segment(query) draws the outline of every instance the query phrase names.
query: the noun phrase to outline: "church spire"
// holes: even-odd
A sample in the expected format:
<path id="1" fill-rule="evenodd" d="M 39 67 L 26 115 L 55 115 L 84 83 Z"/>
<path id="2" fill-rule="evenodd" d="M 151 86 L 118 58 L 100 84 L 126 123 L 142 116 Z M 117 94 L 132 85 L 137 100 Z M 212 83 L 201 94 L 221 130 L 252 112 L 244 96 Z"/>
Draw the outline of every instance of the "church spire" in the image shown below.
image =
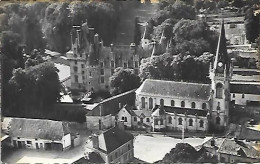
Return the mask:
<path id="1" fill-rule="evenodd" d="M 214 70 L 215 72 L 219 70 L 221 72 L 222 72 L 220 68 L 223 67 L 224 69 L 225 65 L 228 69 L 229 67 L 229 61 L 227 53 L 226 43 L 225 30 L 224 24 L 224 20 L 222 20 L 218 42 L 216 53 L 214 64 Z"/>

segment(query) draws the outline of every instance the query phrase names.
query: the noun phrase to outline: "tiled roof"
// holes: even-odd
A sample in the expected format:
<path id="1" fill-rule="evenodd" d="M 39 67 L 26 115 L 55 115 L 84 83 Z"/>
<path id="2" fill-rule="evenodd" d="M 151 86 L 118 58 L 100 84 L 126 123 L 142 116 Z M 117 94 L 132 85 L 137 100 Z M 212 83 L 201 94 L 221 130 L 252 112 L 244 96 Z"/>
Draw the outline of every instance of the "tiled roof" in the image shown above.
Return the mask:
<path id="1" fill-rule="evenodd" d="M 104 100 L 101 102 L 89 112 L 85 115 L 90 116 L 105 116 L 111 114 L 111 115 L 115 115 L 120 111 L 119 104 L 120 102 L 122 106 L 123 105 L 127 104 L 131 105 L 134 105 L 135 97 L 135 89 L 130 91 L 129 91 L 112 97 Z"/>
<path id="2" fill-rule="evenodd" d="M 201 116 L 206 117 L 208 113 L 208 111 L 206 110 L 196 109 L 184 108 L 176 107 L 164 106 L 164 110 L 166 113 L 170 113 L 175 114 L 173 113 L 180 114 L 184 114 L 186 113 L 188 115 L 194 115 L 194 117 L 197 113 L 197 116 Z M 159 108 L 158 104 L 157 106 L 155 106 L 154 110 L 158 109 Z"/>
<path id="3" fill-rule="evenodd" d="M 105 142 L 105 150 L 103 150 L 107 153 L 110 153 L 126 143 L 134 139 L 134 136 L 132 134 L 118 128 L 119 127 L 114 127 L 106 131 L 99 136 L 99 141 L 102 136 Z"/>
<path id="4" fill-rule="evenodd" d="M 253 94 L 260 95 L 260 85 L 256 85 L 240 84 L 231 84 L 230 87 L 230 92 L 233 93 L 249 94 Z"/>
<path id="5" fill-rule="evenodd" d="M 12 137 L 18 137 L 34 139 L 38 139 L 53 140 L 57 141 L 62 139 L 62 137 L 69 133 L 70 133 L 68 128 L 65 124 L 65 123 L 58 121 L 47 120 L 41 119 L 37 119 L 17 118 L 13 118 L 10 125 L 11 125 L 9 135 Z"/>
<path id="6" fill-rule="evenodd" d="M 148 94 L 161 96 L 174 97 L 182 97 L 198 99 L 209 100 L 208 99 L 210 95 L 210 90 L 211 88 L 209 84 L 190 83 L 186 82 L 167 81 L 161 80 L 146 79 L 141 86 L 137 89 L 136 93 L 144 94 Z"/>
<path id="7" fill-rule="evenodd" d="M 238 156 L 242 156 L 250 158 L 260 158 L 260 153 L 252 146 L 251 145 L 239 140 L 235 141 L 234 139 L 225 139 L 221 145 L 218 151 L 219 153 L 223 153 Z"/>

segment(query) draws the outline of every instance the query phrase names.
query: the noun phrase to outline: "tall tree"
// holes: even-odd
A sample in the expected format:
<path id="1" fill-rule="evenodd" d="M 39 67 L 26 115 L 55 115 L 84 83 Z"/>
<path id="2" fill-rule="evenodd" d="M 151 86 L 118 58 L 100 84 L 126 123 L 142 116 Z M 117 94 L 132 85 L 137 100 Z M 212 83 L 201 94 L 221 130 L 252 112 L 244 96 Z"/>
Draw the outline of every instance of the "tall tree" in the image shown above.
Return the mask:
<path id="1" fill-rule="evenodd" d="M 110 77 L 111 93 L 112 95 L 116 95 L 130 90 L 133 89 L 138 88 L 140 85 L 140 78 L 136 75 L 132 69 L 123 69 L 122 67 L 118 67 L 115 71 L 113 75 Z"/>
<path id="2" fill-rule="evenodd" d="M 250 43 L 255 42 L 256 39 L 259 35 L 259 20 L 260 14 L 259 14 L 255 16 L 254 13 L 253 9 L 251 8 L 249 8 L 246 12 L 245 21 L 245 25 L 246 37 L 247 39 Z"/>

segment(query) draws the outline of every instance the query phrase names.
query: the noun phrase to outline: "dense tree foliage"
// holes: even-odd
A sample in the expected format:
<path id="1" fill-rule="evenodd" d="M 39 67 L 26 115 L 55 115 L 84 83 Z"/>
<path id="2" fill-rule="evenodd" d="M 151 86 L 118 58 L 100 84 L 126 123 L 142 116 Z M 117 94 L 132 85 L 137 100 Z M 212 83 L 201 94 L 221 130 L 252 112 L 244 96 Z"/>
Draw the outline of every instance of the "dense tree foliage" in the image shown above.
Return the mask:
<path id="1" fill-rule="evenodd" d="M 204 163 L 206 162 L 213 163 L 217 162 L 217 159 L 206 154 L 206 152 L 197 152 L 194 147 L 193 147 L 187 143 L 177 143 L 175 148 L 171 149 L 171 151 L 165 155 L 163 159 L 157 163 L 160 163 L 198 163 Z"/>
<path id="2" fill-rule="evenodd" d="M 122 67 L 118 67 L 115 71 L 113 75 L 110 77 L 111 93 L 112 95 L 116 95 L 133 89 L 138 88 L 140 85 L 140 78 L 136 75 L 132 69 L 123 69 Z"/>
<path id="3" fill-rule="evenodd" d="M 203 52 L 209 52 L 214 53 L 216 49 L 217 39 L 217 33 L 210 30 L 209 29 L 208 25 L 204 22 L 197 20 L 186 20 L 182 19 L 178 23 L 177 22 L 173 28 L 173 50 L 172 50 L 174 54 L 182 53 L 183 54 L 184 53 L 196 56 L 200 56 Z"/>
<path id="4" fill-rule="evenodd" d="M 251 43 L 256 41 L 256 40 L 259 35 L 260 30 L 259 21 L 260 14 L 254 15 L 254 12 L 252 8 L 251 8 L 247 10 L 245 18 L 245 28 L 247 40 Z"/>
<path id="5" fill-rule="evenodd" d="M 12 112 L 12 114 L 27 114 L 30 112 L 47 110 L 55 103 L 59 100 L 60 96 L 61 85 L 59 81 L 58 74 L 57 75 L 58 70 L 55 68 L 53 63 L 46 62 L 38 65 L 29 67 L 26 69 L 18 68 L 13 71 L 13 75 L 9 82 L 10 90 L 12 97 L 8 97 L 13 100 L 11 104 L 3 110 L 8 110 Z"/>
<path id="6" fill-rule="evenodd" d="M 181 81 L 179 80 L 190 81 L 201 82 L 206 83 L 210 81 L 207 77 L 207 76 L 209 72 L 209 64 L 213 57 L 213 55 L 208 53 L 205 53 L 199 57 L 195 57 L 188 55 L 189 56 L 181 55 L 181 54 L 173 56 L 168 54 L 164 54 L 159 56 L 157 56 L 150 58 L 143 59 L 141 63 L 140 69 L 140 73 L 139 75 L 142 81 L 148 78 L 149 79 L 159 79 L 168 80 Z"/>

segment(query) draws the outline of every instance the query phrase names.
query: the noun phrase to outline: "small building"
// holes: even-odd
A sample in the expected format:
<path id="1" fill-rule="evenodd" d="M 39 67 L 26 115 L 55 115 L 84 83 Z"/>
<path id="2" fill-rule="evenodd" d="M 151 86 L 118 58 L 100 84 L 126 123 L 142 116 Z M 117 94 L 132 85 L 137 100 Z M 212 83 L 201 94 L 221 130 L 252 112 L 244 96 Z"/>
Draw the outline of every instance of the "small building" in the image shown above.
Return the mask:
<path id="1" fill-rule="evenodd" d="M 70 148 L 72 143 L 72 136 L 67 125 L 63 122 L 59 121 L 46 120 L 40 119 L 16 118 L 12 118 L 10 125 L 9 133 L 11 144 L 13 147 L 18 148 L 39 149 L 46 150 L 64 150 Z"/>
<path id="2" fill-rule="evenodd" d="M 113 127 L 103 132 L 99 135 L 93 135 L 91 139 L 91 141 L 87 142 L 86 149 L 86 153 L 85 151 L 86 156 L 85 159 L 88 159 L 89 155 L 93 152 L 99 154 L 104 161 L 104 163 L 127 163 L 131 162 L 134 158 L 134 149 L 133 142 L 134 136 L 126 131 L 122 130 L 117 127 Z"/>
<path id="3" fill-rule="evenodd" d="M 116 116 L 124 104 L 129 104 L 127 105 L 133 106 L 135 101 L 135 90 L 131 90 L 131 91 L 126 92 L 112 97 L 104 100 L 98 104 L 90 111 L 86 114 L 86 120 L 87 128 L 91 129 L 92 130 L 102 130 L 110 128 L 114 126 L 115 124 Z"/>

